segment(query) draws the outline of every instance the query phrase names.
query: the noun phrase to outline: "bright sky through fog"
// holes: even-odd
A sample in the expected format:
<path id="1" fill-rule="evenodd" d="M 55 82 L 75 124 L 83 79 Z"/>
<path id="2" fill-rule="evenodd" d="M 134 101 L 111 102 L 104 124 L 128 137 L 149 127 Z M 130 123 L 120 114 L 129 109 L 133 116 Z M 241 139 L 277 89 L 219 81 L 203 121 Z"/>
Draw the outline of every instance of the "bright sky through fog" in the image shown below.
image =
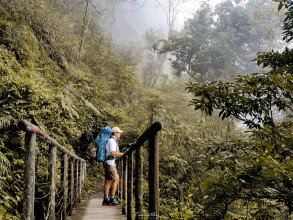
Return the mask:
<path id="1" fill-rule="evenodd" d="M 137 8 L 125 5 L 121 6 L 120 4 L 115 10 L 115 22 L 111 25 L 111 29 L 113 40 L 118 43 L 126 43 L 134 40 L 140 38 L 144 34 L 146 30 L 152 28 L 155 30 L 160 30 L 164 33 L 167 33 L 168 29 L 166 17 L 162 9 L 158 7 L 154 7 L 155 0 L 153 2 L 149 1 L 141 7 Z M 200 0 L 191 0 L 181 4 L 179 9 L 178 9 L 180 13 L 177 15 L 177 19 L 175 24 L 175 28 L 178 29 L 182 28 L 186 19 L 191 18 L 193 13 L 198 9 L 200 4 Z M 214 5 L 224 0 L 210 0 L 209 2 Z M 107 25 L 106 29 L 109 29 L 110 25 Z"/>

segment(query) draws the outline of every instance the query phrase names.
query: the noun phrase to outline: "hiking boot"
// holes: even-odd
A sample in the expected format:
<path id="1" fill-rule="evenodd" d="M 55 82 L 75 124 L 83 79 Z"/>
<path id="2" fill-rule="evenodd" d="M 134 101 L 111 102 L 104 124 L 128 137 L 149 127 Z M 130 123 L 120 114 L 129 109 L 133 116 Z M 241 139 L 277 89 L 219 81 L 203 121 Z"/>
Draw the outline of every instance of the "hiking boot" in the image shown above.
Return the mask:
<path id="1" fill-rule="evenodd" d="M 109 204 L 115 206 L 119 204 L 118 200 L 115 198 L 111 198 L 109 203 L 111 203 Z"/>
<path id="2" fill-rule="evenodd" d="M 102 205 L 104 206 L 107 205 L 111 205 L 110 202 L 109 198 L 105 198 L 103 201 Z"/>

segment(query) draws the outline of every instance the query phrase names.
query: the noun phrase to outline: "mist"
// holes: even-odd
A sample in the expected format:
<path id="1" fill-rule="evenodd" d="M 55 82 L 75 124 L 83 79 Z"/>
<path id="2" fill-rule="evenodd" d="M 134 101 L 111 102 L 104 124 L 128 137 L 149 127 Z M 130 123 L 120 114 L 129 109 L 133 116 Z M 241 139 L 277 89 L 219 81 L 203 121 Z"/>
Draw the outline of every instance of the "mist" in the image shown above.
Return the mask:
<path id="1" fill-rule="evenodd" d="M 161 1 L 163 5 L 159 6 L 156 0 L 149 0 L 139 3 L 123 2 L 116 4 L 107 4 L 108 9 L 106 18 L 103 26 L 108 34 L 113 40 L 116 44 L 127 43 L 140 39 L 147 29 L 151 29 L 158 30 L 166 35 L 167 35 L 169 30 L 167 22 L 167 18 L 163 8 L 161 7 L 168 1 Z M 197 0 L 193 0 L 181 1 L 179 0 L 180 4 L 176 10 L 177 12 L 174 25 L 174 29 L 178 30 L 182 29 L 183 26 L 186 19 L 191 18 L 196 11 L 200 8 L 201 1 Z M 207 1 L 213 6 L 225 0 L 214 0 L 212 1 Z"/>

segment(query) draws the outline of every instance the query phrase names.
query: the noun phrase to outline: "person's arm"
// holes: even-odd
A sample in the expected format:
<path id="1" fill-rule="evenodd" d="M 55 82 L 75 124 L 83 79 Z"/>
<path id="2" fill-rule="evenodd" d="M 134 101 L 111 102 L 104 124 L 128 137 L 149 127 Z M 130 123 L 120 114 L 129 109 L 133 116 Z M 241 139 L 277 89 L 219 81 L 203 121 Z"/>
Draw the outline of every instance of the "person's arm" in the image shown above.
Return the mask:
<path id="1" fill-rule="evenodd" d="M 114 151 L 113 152 L 112 150 L 111 155 L 117 157 L 122 157 L 124 154 L 125 153 Z"/>
<path id="2" fill-rule="evenodd" d="M 109 141 L 109 147 L 110 155 L 113 156 L 118 157 L 122 157 L 124 153 L 118 151 L 114 151 L 118 148 L 116 148 L 117 144 L 116 146 L 116 142 L 112 137 Z"/>

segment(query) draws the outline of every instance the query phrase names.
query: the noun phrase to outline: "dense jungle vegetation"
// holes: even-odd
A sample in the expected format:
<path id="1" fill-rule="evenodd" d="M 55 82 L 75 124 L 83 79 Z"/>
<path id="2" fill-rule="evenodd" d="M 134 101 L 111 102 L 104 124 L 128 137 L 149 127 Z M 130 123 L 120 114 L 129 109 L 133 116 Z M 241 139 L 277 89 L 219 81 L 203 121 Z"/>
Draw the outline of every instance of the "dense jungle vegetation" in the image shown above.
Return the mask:
<path id="1" fill-rule="evenodd" d="M 103 1 L 75 0 L 0 0 L 0 200 L 0 219 L 20 219 L 22 211 L 24 160 L 24 133 L 18 130 L 17 123 L 23 119 L 34 122 L 61 144 L 88 161 L 87 195 L 91 193 L 98 184 L 102 184 L 102 168 L 95 163 L 94 139 L 103 125 L 118 126 L 125 130 L 121 143 L 122 148 L 134 142 L 153 121 L 161 121 L 164 126 L 160 139 L 160 219 L 292 219 L 293 203 L 293 128 L 292 124 L 293 80 L 293 53 L 291 46 L 292 34 L 293 2 L 289 0 L 226 0 L 212 8 L 208 3 L 203 3 L 193 17 L 186 20 L 182 30 L 174 30 L 171 24 L 167 38 L 152 29 L 145 33 L 143 46 L 136 42 L 126 45 L 116 45 L 105 32 L 101 24 L 103 20 Z M 165 60 L 170 60 L 173 75 L 162 72 Z M 39 167 L 45 156 L 38 155 Z M 39 153 L 45 147 L 39 143 Z"/>

